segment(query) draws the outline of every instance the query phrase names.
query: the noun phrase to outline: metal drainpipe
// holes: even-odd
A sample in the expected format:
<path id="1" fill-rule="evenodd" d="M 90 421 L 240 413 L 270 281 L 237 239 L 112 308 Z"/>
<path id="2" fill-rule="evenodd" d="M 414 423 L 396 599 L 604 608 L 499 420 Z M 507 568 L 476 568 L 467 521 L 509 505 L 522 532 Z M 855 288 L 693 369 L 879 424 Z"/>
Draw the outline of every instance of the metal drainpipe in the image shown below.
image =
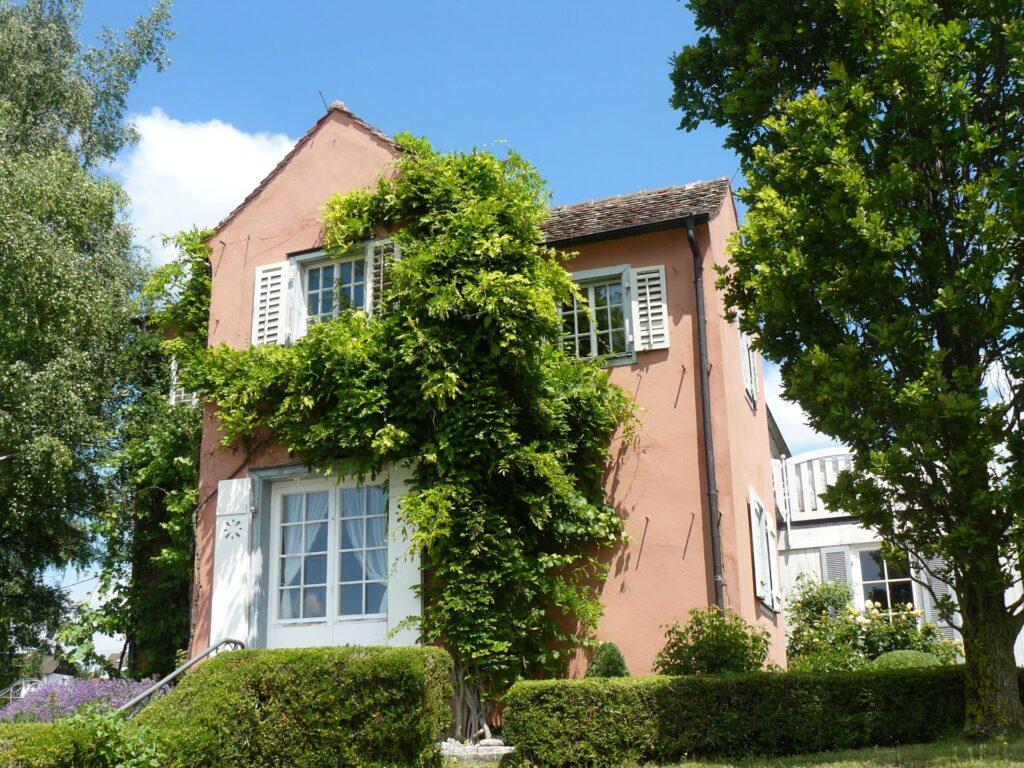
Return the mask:
<path id="1" fill-rule="evenodd" d="M 725 582 L 723 572 L 719 517 L 718 492 L 716 476 L 709 378 L 709 370 L 706 315 L 703 280 L 703 257 L 696 240 L 693 217 L 686 219 L 687 238 L 694 258 L 695 286 L 698 331 L 699 365 L 700 369 L 703 430 L 705 449 L 705 470 L 707 481 L 707 491 L 709 506 L 710 526 L 716 603 L 719 608 L 725 610 Z"/>

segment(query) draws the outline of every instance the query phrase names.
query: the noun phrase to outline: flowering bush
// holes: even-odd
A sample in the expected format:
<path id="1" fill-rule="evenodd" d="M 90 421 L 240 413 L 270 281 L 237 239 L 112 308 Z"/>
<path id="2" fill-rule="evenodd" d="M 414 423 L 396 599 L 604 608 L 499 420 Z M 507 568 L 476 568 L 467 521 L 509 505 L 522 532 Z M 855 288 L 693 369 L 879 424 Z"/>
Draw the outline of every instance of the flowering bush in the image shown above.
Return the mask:
<path id="1" fill-rule="evenodd" d="M 127 702 L 147 688 L 152 682 L 120 679 L 76 679 L 41 685 L 23 697 L 12 702 L 0 709 L 0 721 L 28 721 L 49 722 L 68 717 L 87 704 L 93 704 L 103 708 L 114 709 Z"/>
<path id="2" fill-rule="evenodd" d="M 656 672 L 668 675 L 681 675 L 754 672 L 764 667 L 770 647 L 770 635 L 765 629 L 752 626 L 736 613 L 713 607 L 706 610 L 692 609 L 685 625 L 673 624 L 666 629 L 666 645 L 657 655 L 654 666 Z"/>
<path id="3" fill-rule="evenodd" d="M 787 654 L 790 668 L 809 671 L 836 671 L 862 668 L 880 655 L 893 651 L 911 650 L 934 655 L 943 663 L 953 663 L 963 654 L 959 644 L 948 641 L 935 625 L 920 620 L 924 612 L 914 609 L 913 603 L 899 604 L 889 609 L 868 599 L 862 611 L 851 604 L 851 593 L 848 585 L 834 582 L 819 583 L 802 576 L 798 581 L 789 608 L 790 633 Z"/>

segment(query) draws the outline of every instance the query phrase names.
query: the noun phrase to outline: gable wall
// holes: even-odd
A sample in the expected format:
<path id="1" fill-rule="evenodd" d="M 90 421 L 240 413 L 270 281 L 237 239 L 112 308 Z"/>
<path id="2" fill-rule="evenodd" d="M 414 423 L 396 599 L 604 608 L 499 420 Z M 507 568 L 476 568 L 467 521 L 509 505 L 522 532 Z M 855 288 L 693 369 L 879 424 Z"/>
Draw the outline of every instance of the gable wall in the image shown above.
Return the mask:
<path id="1" fill-rule="evenodd" d="M 211 347 L 224 343 L 240 349 L 250 345 L 255 272 L 257 267 L 285 260 L 288 254 L 317 247 L 322 240 L 321 207 L 332 194 L 368 187 L 389 168 L 396 151 L 393 146 L 368 132 L 342 111 L 332 111 L 281 171 L 213 236 L 211 261 L 213 269 L 209 338 Z M 249 466 L 269 466 L 293 460 L 277 444 L 270 443 L 248 454 L 239 448 L 220 450 L 221 437 L 212 408 L 206 406 L 200 463 L 200 499 L 202 504 L 197 529 L 196 593 L 194 597 L 195 625 L 191 651 L 193 655 L 205 649 L 209 643 L 211 601 L 209 592 L 213 574 L 214 538 L 216 534 L 217 481 L 245 475 Z"/>

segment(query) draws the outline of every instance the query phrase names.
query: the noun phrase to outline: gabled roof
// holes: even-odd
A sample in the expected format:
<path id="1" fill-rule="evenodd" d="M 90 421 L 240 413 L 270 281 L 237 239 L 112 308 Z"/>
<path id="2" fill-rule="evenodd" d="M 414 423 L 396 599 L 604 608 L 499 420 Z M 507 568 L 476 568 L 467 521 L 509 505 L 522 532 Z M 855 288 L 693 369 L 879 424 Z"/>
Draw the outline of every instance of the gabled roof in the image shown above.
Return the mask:
<path id="1" fill-rule="evenodd" d="M 292 148 L 261 182 L 223 219 L 214 228 L 215 232 L 220 230 L 227 224 L 278 175 L 295 155 L 312 137 L 333 112 L 339 112 L 345 115 L 357 125 L 371 135 L 395 149 L 399 149 L 398 145 L 394 140 L 353 113 L 340 101 L 336 100 L 330 104 L 326 111 L 317 121 L 296 143 Z"/>
<path id="2" fill-rule="evenodd" d="M 541 227 L 547 244 L 568 244 L 662 229 L 678 225 L 688 217 L 713 217 L 718 213 L 730 187 L 729 178 L 723 177 L 714 180 L 639 192 L 559 207 L 552 210 L 550 219 Z"/>

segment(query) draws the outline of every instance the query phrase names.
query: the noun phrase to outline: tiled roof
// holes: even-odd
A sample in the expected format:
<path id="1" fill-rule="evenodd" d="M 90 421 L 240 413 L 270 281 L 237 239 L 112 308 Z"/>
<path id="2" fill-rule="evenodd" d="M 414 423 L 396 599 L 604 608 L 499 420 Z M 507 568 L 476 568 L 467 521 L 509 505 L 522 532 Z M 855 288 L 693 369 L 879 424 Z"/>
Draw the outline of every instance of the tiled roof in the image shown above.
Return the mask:
<path id="1" fill-rule="evenodd" d="M 289 162 L 292 158 L 309 140 L 329 116 L 334 112 L 341 112 L 356 124 L 381 141 L 398 150 L 398 146 L 396 142 L 378 129 L 372 126 L 353 113 L 340 101 L 333 101 L 327 110 L 317 121 L 296 143 L 293 147 L 264 179 L 222 220 L 215 226 L 214 231 L 219 231 L 256 196 L 262 191 L 265 187 Z"/>
<path id="2" fill-rule="evenodd" d="M 592 239 L 602 235 L 646 229 L 694 216 L 706 215 L 712 217 L 717 214 L 729 189 L 729 179 L 724 177 L 715 180 L 640 192 L 564 206 L 553 209 L 550 217 L 542 228 L 546 243 L 554 243 Z"/>

